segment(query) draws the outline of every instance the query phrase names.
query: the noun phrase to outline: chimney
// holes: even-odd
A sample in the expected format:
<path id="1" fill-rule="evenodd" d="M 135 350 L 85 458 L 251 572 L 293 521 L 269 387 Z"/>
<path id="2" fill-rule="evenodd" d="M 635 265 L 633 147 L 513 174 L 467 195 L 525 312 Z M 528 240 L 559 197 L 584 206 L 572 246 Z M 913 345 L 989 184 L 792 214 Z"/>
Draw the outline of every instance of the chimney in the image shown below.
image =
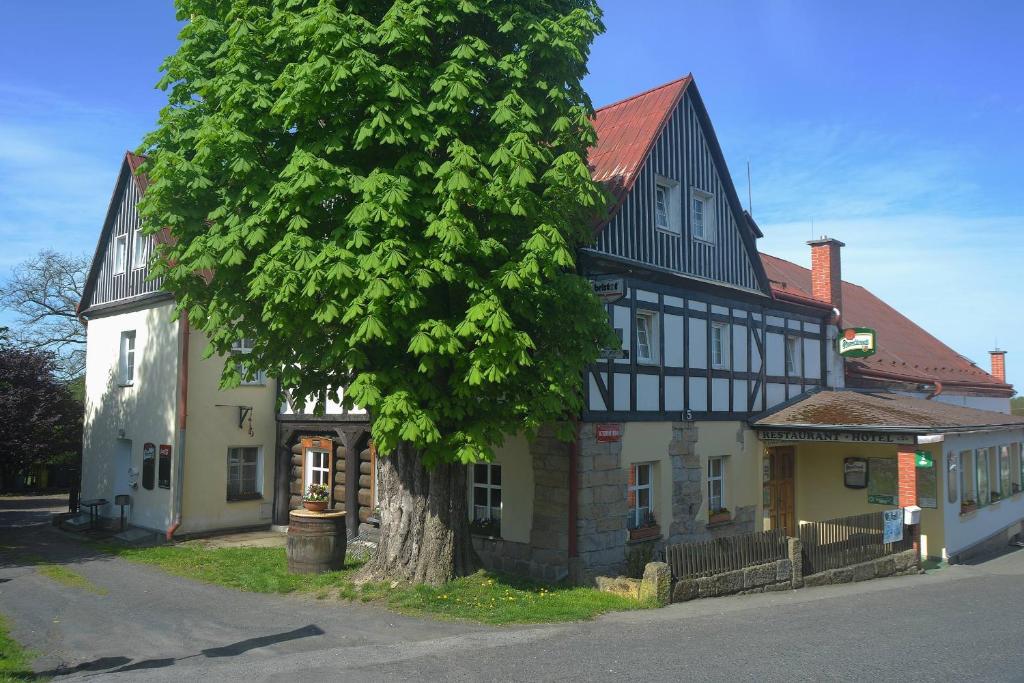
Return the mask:
<path id="1" fill-rule="evenodd" d="M 816 299 L 832 305 L 836 309 L 842 312 L 842 281 L 840 249 L 846 245 L 838 240 L 825 236 L 821 238 L 807 242 L 811 247 L 812 296 Z"/>
<path id="2" fill-rule="evenodd" d="M 1006 384 L 1005 363 L 1005 357 L 1006 351 L 998 349 L 990 351 L 991 367 L 991 375 L 1001 382 Z"/>

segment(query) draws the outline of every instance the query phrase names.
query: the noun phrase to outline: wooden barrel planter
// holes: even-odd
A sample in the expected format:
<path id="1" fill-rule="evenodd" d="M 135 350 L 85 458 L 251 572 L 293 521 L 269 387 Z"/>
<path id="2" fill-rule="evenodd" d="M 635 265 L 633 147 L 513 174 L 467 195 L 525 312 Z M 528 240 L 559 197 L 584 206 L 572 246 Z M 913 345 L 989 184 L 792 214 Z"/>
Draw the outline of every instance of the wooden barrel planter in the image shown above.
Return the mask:
<path id="1" fill-rule="evenodd" d="M 345 512 L 334 511 L 326 512 L 312 512 L 302 509 L 290 511 L 287 545 L 288 571 L 297 574 L 311 574 L 339 570 L 344 567 L 347 541 L 345 523 Z"/>

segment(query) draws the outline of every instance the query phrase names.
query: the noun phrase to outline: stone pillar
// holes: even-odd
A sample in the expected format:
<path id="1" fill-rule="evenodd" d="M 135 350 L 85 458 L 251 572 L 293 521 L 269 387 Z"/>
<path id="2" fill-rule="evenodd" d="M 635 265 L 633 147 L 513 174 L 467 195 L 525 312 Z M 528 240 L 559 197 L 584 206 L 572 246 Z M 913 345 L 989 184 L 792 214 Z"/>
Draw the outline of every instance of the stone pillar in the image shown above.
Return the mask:
<path id="1" fill-rule="evenodd" d="M 803 579 L 802 562 L 802 544 L 799 538 L 788 538 L 788 556 L 792 570 L 792 588 L 797 589 L 803 587 L 804 583 Z"/>
<path id="2" fill-rule="evenodd" d="M 668 605 L 671 601 L 671 570 L 668 564 L 661 562 L 651 562 L 646 565 L 640 587 L 639 596 L 640 600 L 652 600 L 657 606 L 662 607 Z"/>

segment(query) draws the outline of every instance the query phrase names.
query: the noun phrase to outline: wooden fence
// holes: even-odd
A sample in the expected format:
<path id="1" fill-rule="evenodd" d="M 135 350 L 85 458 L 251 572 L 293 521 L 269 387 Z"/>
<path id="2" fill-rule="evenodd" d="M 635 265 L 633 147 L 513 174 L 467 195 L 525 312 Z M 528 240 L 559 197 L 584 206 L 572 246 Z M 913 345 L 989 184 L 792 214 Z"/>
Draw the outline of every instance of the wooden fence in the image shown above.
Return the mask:
<path id="1" fill-rule="evenodd" d="M 699 578 L 743 569 L 746 567 L 778 561 L 788 558 L 788 541 L 783 529 L 724 537 L 701 542 L 665 546 L 664 553 L 665 560 L 670 566 L 674 579 Z"/>
<path id="2" fill-rule="evenodd" d="M 905 531 L 903 541 L 887 544 L 883 544 L 883 511 L 802 524 L 798 532 L 802 547 L 803 572 L 805 576 L 823 571 L 850 566 L 913 548 L 910 534 Z"/>

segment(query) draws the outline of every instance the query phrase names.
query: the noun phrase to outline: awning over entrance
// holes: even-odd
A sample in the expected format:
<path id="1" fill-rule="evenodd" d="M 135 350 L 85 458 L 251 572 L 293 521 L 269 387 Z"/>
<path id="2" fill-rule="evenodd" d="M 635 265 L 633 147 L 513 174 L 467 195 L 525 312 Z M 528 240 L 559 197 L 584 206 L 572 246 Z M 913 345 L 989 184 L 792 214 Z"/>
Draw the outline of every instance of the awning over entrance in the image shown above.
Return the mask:
<path id="1" fill-rule="evenodd" d="M 995 430 L 1024 427 L 1024 417 L 963 407 L 932 400 L 919 399 L 890 392 L 845 389 L 814 391 L 749 421 L 762 440 L 784 442 L 851 442 L 907 445 L 919 443 L 924 435 Z"/>

